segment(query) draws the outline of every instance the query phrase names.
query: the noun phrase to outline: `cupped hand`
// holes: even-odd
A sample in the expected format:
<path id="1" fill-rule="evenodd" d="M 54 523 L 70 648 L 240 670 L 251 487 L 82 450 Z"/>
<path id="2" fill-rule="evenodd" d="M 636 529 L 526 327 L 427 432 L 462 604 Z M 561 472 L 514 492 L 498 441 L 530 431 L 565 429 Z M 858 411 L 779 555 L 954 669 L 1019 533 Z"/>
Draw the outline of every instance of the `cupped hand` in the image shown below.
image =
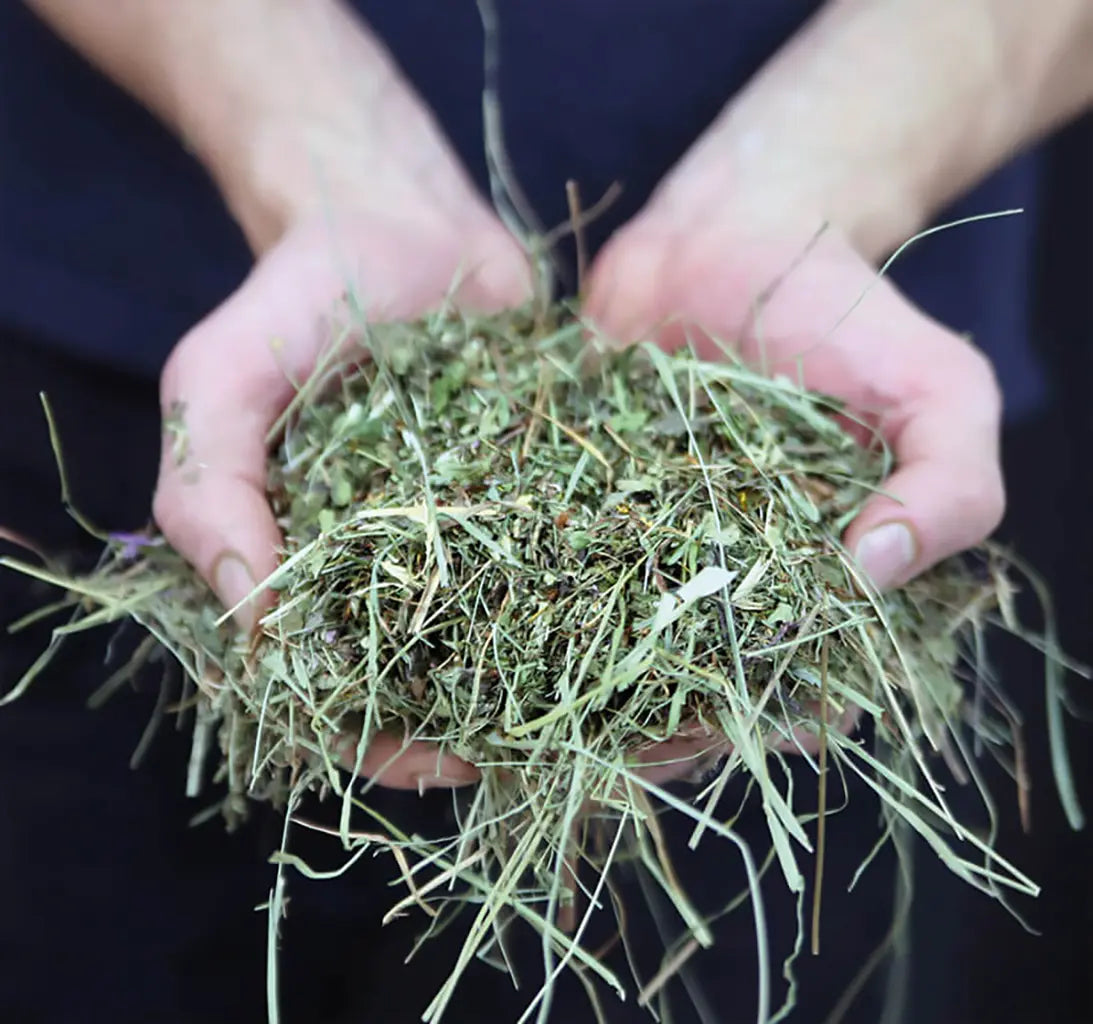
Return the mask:
<path id="1" fill-rule="evenodd" d="M 652 208 L 617 234 L 601 253 L 589 277 L 585 310 L 590 322 L 610 340 L 622 344 L 651 338 L 670 350 L 689 341 L 705 356 L 716 358 L 725 342 L 770 373 L 782 373 L 845 401 L 849 411 L 879 432 L 894 451 L 895 469 L 846 530 L 843 541 L 863 571 L 880 590 L 901 585 L 944 558 L 977 544 L 993 531 L 1003 514 L 1004 494 L 999 457 L 1000 399 L 990 364 L 978 349 L 913 306 L 833 228 L 820 233 L 791 227 L 743 233 L 727 219 L 682 217 Z M 695 774 L 696 760 L 727 752 L 725 739 L 702 730 L 684 734 L 637 754 L 639 760 L 675 761 L 656 768 L 657 781 Z M 779 749 L 815 748 L 816 735 L 778 740 Z M 847 732 L 856 727 L 856 717 L 831 724 Z"/>
<path id="2" fill-rule="evenodd" d="M 590 276 L 586 314 L 607 337 L 624 343 L 653 337 L 670 349 L 692 338 L 702 354 L 717 358 L 719 342 L 730 344 L 770 373 L 782 373 L 844 401 L 849 411 L 878 430 L 892 449 L 896 468 L 846 531 L 844 543 L 876 586 L 882 590 L 901 585 L 943 559 L 978 544 L 998 526 L 1005 504 L 999 453 L 1001 401 L 990 363 L 972 344 L 927 316 L 878 273 L 833 227 L 819 234 L 788 229 L 750 238 L 735 235 L 732 225 L 712 220 L 703 223 L 677 223 L 650 213 L 620 232 L 603 251 Z"/>
<path id="3" fill-rule="evenodd" d="M 485 209 L 473 206 L 462 217 L 431 211 L 426 201 L 410 212 L 364 210 L 306 221 L 288 230 L 277 244 L 261 257 L 242 287 L 178 343 L 162 373 L 160 394 L 166 427 L 153 513 L 166 539 L 201 573 L 227 608 L 236 608 L 238 626 L 249 631 L 272 599 L 269 591 L 253 592 L 277 569 L 281 537 L 266 498 L 267 433 L 294 395 L 294 383 L 306 379 L 331 339 L 331 323 L 349 290 L 371 320 L 414 318 L 436 307 L 449 296 L 464 307 L 484 312 L 525 302 L 531 289 L 527 261 L 514 239 Z M 434 747 L 383 733 L 370 742 L 361 771 L 387 787 L 412 788 L 472 781 L 478 773 L 455 757 L 439 758 Z"/>

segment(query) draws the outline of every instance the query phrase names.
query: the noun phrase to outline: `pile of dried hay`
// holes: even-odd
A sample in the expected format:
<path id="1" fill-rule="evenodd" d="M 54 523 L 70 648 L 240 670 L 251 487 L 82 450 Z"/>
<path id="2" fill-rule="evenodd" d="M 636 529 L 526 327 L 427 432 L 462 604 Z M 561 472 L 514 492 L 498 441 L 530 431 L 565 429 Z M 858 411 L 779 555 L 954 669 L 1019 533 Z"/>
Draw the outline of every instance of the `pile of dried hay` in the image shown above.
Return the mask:
<path id="1" fill-rule="evenodd" d="M 880 596 L 863 581 L 838 537 L 890 466 L 883 447 L 858 445 L 834 416 L 838 405 L 789 381 L 767 379 L 727 355 L 716 363 L 642 346 L 589 361 L 578 318 L 556 309 L 548 320 L 525 312 L 472 320 L 447 309 L 419 323 L 370 326 L 367 360 L 326 365 L 303 389 L 284 419 L 269 473 L 269 494 L 286 539 L 283 563 L 272 583 L 280 598 L 253 642 L 234 633 L 228 614 L 178 555 L 156 536 L 113 538 L 99 570 L 81 579 L 26 564 L 6 563 L 65 589 L 73 618 L 57 634 L 133 619 L 149 633 L 133 661 L 105 684 L 112 692 L 158 649 L 169 649 L 196 688 L 197 712 L 189 786 L 196 793 L 214 743 L 229 821 L 245 813 L 248 799 L 274 800 L 290 809 L 307 789 L 344 801 L 342 840 L 356 855 L 383 846 L 392 853 L 409 891 L 397 910 L 419 904 L 439 927 L 455 881 L 476 910 L 461 958 L 424 1019 L 440 1020 L 463 968 L 514 915 L 542 931 L 550 976 L 565 966 L 623 987 L 564 924 L 589 912 L 624 839 L 667 893 L 699 946 L 712 940 L 665 856 L 653 806 L 666 804 L 695 820 L 695 834 L 735 838 L 717 814 L 717 795 L 737 772 L 751 776 L 786 884 L 802 898 L 802 863 L 816 852 L 776 763 L 785 756 L 809 758 L 822 791 L 832 764 L 869 781 L 891 822 L 917 831 L 960 878 L 992 893 L 1037 887 L 952 816 L 934 773 L 939 751 L 958 775 L 972 736 L 1006 758 L 1016 727 L 1001 697 L 974 671 L 984 628 L 995 621 L 1014 631 L 1007 558 L 994 548 L 945 564 L 898 592 Z M 415 838 L 382 819 L 368 835 L 349 830 L 349 810 L 367 806 L 367 788 L 347 771 L 365 744 L 345 748 L 346 733 L 367 738 L 380 728 L 431 741 L 477 765 L 483 776 L 448 844 Z M 685 802 L 636 772 L 636 753 L 686 728 L 725 734 L 733 751 Z M 872 720 L 875 746 L 828 726 L 850 713 Z M 772 1014 L 767 963 L 760 949 L 760 1020 Z M 581 823 L 593 803 L 600 840 L 595 854 Z M 1048 660 L 1058 740 L 1058 662 Z M 45 656 L 15 690 L 21 692 L 48 662 Z M 757 935 L 764 931 L 762 904 L 755 900 Z M 545 1013 L 549 985 L 531 1003 Z M 1073 804 L 1059 753 L 1064 799 Z M 755 861 L 742 850 L 755 886 Z M 575 901 L 575 882 L 591 897 Z"/>

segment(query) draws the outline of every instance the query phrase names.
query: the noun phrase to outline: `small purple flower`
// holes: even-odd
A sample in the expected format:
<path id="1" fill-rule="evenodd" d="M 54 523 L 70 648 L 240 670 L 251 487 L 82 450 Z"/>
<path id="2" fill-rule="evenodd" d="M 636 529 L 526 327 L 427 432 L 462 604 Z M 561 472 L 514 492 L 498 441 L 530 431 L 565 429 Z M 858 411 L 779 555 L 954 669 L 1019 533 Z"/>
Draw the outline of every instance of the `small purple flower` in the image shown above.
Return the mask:
<path id="1" fill-rule="evenodd" d="M 153 538 L 141 533 L 115 532 L 109 535 L 109 539 L 113 542 L 122 545 L 121 556 L 126 559 L 133 559 L 137 557 L 142 548 L 160 546 L 164 543 L 162 538 Z"/>

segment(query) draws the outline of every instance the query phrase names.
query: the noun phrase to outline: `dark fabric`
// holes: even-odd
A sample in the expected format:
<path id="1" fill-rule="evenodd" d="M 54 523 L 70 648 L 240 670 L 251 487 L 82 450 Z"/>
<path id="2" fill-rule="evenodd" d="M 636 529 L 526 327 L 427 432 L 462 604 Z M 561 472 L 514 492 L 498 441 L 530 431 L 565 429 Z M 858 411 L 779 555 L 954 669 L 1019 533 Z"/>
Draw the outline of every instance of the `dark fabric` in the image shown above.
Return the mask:
<path id="1" fill-rule="evenodd" d="M 995 635 L 992 659 L 1023 717 L 1031 782 L 1031 833 L 1024 833 L 1017 811 L 1012 778 L 999 767 L 985 766 L 986 782 L 997 799 L 1000 848 L 1043 889 L 1039 897 L 1014 900 L 1028 931 L 996 904 L 961 888 L 945 890 L 944 907 L 937 893 L 945 873 L 930 856 L 920 859 L 916 924 L 922 944 L 937 943 L 938 958 L 920 974 L 911 999 L 911 1020 L 940 1024 L 976 1024 L 999 1021 L 1021 1024 L 1085 1024 L 1093 1018 L 1090 966 L 1093 962 L 1093 838 L 1088 825 L 1081 833 L 1070 829 L 1054 791 L 1043 691 L 1043 659 L 1028 644 Z M 1093 665 L 1093 590 L 1089 583 L 1093 561 L 1093 534 L 1088 528 L 1093 489 L 1089 453 L 1093 446 L 1093 412 L 1089 399 L 1093 359 L 1093 116 L 1088 116 L 1059 135 L 1049 147 L 1044 176 L 1042 230 L 1036 242 L 1035 273 L 1031 281 L 1037 339 L 1052 374 L 1054 401 L 1042 417 L 1004 436 L 1003 454 L 1010 506 L 999 536 L 1020 553 L 1041 576 L 1052 599 L 1060 645 L 1080 665 Z M 1067 689 L 1075 717 L 1067 721 L 1071 764 L 1087 819 L 1093 809 L 1093 695 L 1088 681 L 1070 675 Z M 1027 585 L 1017 600 L 1023 620 L 1037 630 L 1044 620 L 1035 592 Z"/>
<path id="2" fill-rule="evenodd" d="M 151 117 L 86 66 L 19 4 L 3 4 L 0 15 L 0 318 L 94 360 L 152 375 L 179 336 L 230 292 L 249 267 L 246 248 L 202 171 Z M 709 0 L 528 3 L 524 0 L 499 0 L 505 133 L 518 178 L 544 225 L 566 220 L 565 181 L 573 177 L 591 201 L 618 180 L 624 196 L 589 232 L 593 249 L 642 205 L 651 190 L 726 102 L 818 5 L 785 0 L 750 5 Z M 1013 162 L 938 219 L 1026 207 L 1027 215 L 955 230 L 924 242 L 898 263 L 892 274 L 926 310 L 955 329 L 972 334 L 996 362 L 1011 417 L 1021 416 L 1044 397 L 1027 321 L 1027 290 L 1040 158 L 1034 155 Z M 471 0 L 457 2 L 360 0 L 356 5 L 385 40 L 432 108 L 481 188 L 487 188 L 481 124 L 482 39 L 477 7 Z"/>

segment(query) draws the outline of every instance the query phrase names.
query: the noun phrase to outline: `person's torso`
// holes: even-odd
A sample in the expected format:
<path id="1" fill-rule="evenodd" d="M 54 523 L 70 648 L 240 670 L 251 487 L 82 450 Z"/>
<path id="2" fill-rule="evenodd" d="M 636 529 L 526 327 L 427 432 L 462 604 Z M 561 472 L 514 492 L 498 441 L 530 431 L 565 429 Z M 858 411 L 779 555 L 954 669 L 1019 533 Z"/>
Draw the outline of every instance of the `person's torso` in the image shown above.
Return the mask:
<path id="1" fill-rule="evenodd" d="M 164 128 L 81 60 L 19 4 L 0 6 L 0 318 L 89 358 L 153 374 L 178 336 L 228 294 L 249 269 L 250 255 L 206 175 Z M 558 225 L 568 218 L 565 184 L 574 179 L 590 203 L 618 182 L 622 194 L 588 230 L 593 250 L 642 205 L 655 186 L 724 105 L 820 4 L 778 0 L 755 6 L 718 0 L 558 0 L 552 4 L 499 0 L 501 91 L 506 145 L 520 186 L 544 226 Z M 1019 409 L 1037 394 L 1026 321 L 1038 159 L 1030 154 L 1004 168 L 945 214 L 983 213 L 1023 205 L 1029 214 L 938 234 L 903 257 L 892 274 L 914 300 L 955 329 L 968 332 L 994 357 L 1011 407 Z M 488 189 L 482 123 L 482 26 L 475 0 L 454 2 L 358 0 L 355 6 L 385 43 L 432 110 L 481 189 Z"/>

